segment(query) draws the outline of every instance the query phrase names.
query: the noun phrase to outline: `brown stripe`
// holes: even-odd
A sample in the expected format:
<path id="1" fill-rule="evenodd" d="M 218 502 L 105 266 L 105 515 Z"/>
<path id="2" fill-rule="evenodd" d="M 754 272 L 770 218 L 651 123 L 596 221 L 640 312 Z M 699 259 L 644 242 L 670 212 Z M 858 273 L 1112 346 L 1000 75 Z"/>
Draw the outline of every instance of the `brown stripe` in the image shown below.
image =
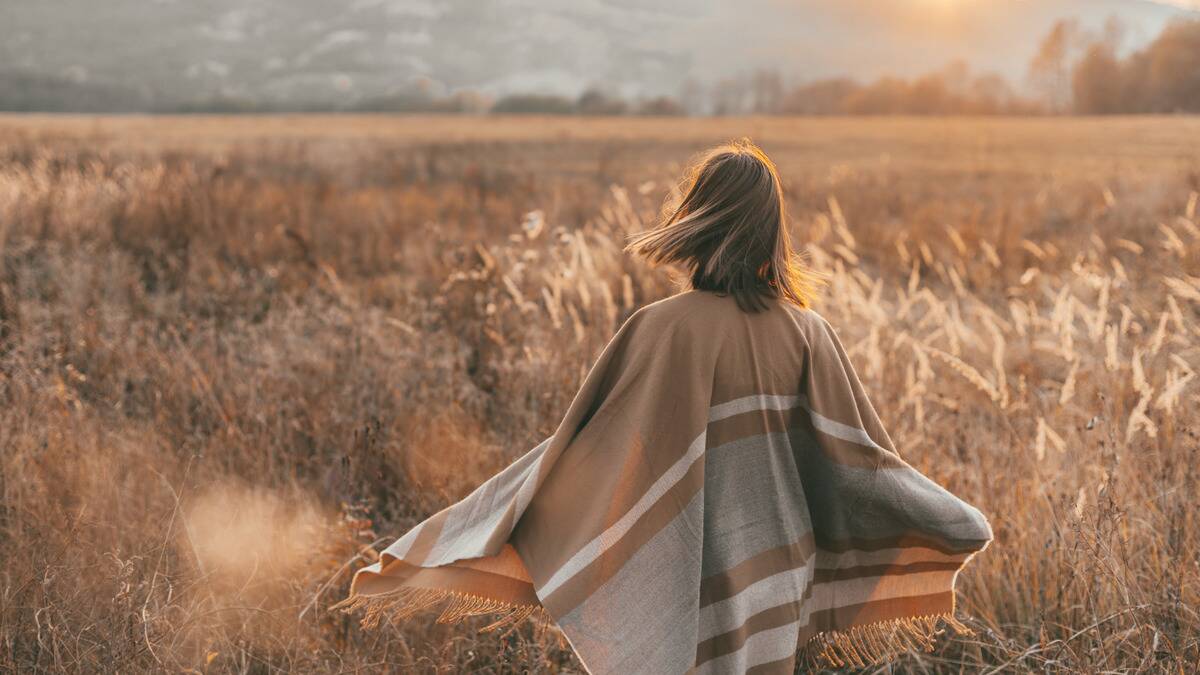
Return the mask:
<path id="1" fill-rule="evenodd" d="M 851 362 L 830 325 L 823 321 L 808 332 L 809 348 L 806 361 L 806 392 L 812 409 L 823 416 L 846 425 L 863 429 L 879 445 L 895 456 L 895 449 L 864 390 Z M 878 455 L 878 451 L 872 450 L 871 455 Z"/>
<path id="2" fill-rule="evenodd" d="M 531 582 L 527 569 L 514 548 L 506 544 L 501 546 L 498 553 L 490 556 L 462 559 L 455 562 L 459 566 L 511 577 L 527 582 Z"/>
<path id="3" fill-rule="evenodd" d="M 756 665 L 749 668 L 745 671 L 746 675 L 790 675 L 794 672 L 796 657 L 794 653 L 790 656 L 776 661 Z"/>
<path id="4" fill-rule="evenodd" d="M 800 406 L 785 410 L 755 410 L 730 416 L 710 423 L 707 432 L 707 447 L 711 449 L 742 439 L 773 433 L 785 432 L 799 424 L 800 419 L 808 417 L 808 411 Z"/>
<path id="5" fill-rule="evenodd" d="M 942 562 L 887 566 L 865 566 L 835 570 L 818 570 L 815 580 L 807 582 L 800 599 L 762 611 L 752 616 L 740 627 L 698 643 L 697 664 L 740 649 L 747 639 L 755 633 L 782 625 L 779 621 L 790 613 L 797 617 L 805 604 L 810 602 L 816 588 L 822 584 L 877 577 L 887 574 L 887 579 L 894 579 L 908 575 L 931 571 L 956 571 L 963 563 L 946 563 Z M 807 638 L 823 630 L 843 630 L 855 625 L 905 616 L 919 616 L 932 597 L 944 601 L 944 595 L 949 594 L 950 600 L 949 612 L 953 610 L 953 589 L 945 593 L 911 596 L 889 600 L 881 600 L 832 608 L 813 613 L 804 631 L 809 632 Z M 877 619 L 888 611 L 900 613 Z"/>
<path id="6" fill-rule="evenodd" d="M 764 551 L 726 570 L 709 576 L 701 581 L 699 606 L 703 607 L 736 595 L 751 585 L 770 576 L 802 567 L 815 550 L 812 533 L 795 542 Z M 956 558 L 951 560 L 919 561 L 911 563 L 839 568 L 817 568 L 815 578 L 819 581 L 879 575 L 859 572 L 861 570 L 896 569 L 900 574 L 947 569 L 957 569 L 966 563 L 964 559 Z M 840 550 L 834 551 L 824 544 L 818 552 L 817 565 L 821 562 L 820 553 L 839 555 L 856 551 L 869 552 L 893 548 L 929 550 L 940 555 L 961 556 L 961 552 L 947 551 L 932 547 L 925 539 L 906 535 L 892 540 L 858 540 L 863 546 L 856 546 L 850 541 L 835 542 Z M 914 565 L 929 565 L 927 569 L 909 568 Z"/>
<path id="7" fill-rule="evenodd" d="M 832 569 L 817 569 L 814 573 L 814 583 L 824 583 L 869 577 L 898 576 L 933 571 L 953 571 L 963 567 L 963 561 L 924 561 L 905 564 L 890 564 L 870 565 Z"/>
<path id="8" fill-rule="evenodd" d="M 735 652 L 743 646 L 748 638 L 757 633 L 798 621 L 802 602 L 793 601 L 764 610 L 750 617 L 738 628 L 702 641 L 697 646 L 696 664 L 698 665 L 718 657 Z"/>
<path id="9" fill-rule="evenodd" d="M 815 550 L 812 534 L 810 533 L 795 542 L 764 551 L 744 561 L 725 571 L 711 575 L 701 581 L 699 606 L 703 607 L 736 595 L 754 583 L 775 574 L 802 567 Z"/>
<path id="10" fill-rule="evenodd" d="M 808 625 L 800 630 L 800 645 L 820 632 L 834 630 L 846 630 L 852 627 L 896 619 L 954 613 L 954 594 L 953 590 L 928 594 L 870 601 L 865 603 L 832 608 L 811 613 Z"/>
<path id="11" fill-rule="evenodd" d="M 843 553 L 853 550 L 868 552 L 892 548 L 925 548 L 949 555 L 978 552 L 986 541 L 952 541 L 935 538 L 925 533 L 919 534 L 909 532 L 898 536 L 872 539 L 862 538 L 832 539 L 816 535 L 817 546 L 820 550 L 832 553 Z"/>
<path id="12" fill-rule="evenodd" d="M 547 597 L 543 598 L 543 604 L 554 618 L 561 618 L 581 604 L 602 585 L 619 572 L 638 550 L 656 534 L 679 516 L 687 505 L 704 486 L 704 462 L 702 458 L 696 461 L 679 481 L 673 486 L 639 519 L 635 522 L 628 532 L 577 574 L 566 581 Z"/>
<path id="13" fill-rule="evenodd" d="M 952 613 L 954 606 L 953 590 L 931 594 L 873 601 L 813 612 L 807 625 L 800 629 L 798 647 L 821 631 L 846 630 L 855 626 L 902 618 Z M 700 642 L 697 646 L 696 665 L 738 651 L 750 637 L 757 633 L 779 627 L 798 620 L 801 609 L 810 596 L 811 586 L 802 599 L 770 608 L 752 616 L 740 627 Z"/>

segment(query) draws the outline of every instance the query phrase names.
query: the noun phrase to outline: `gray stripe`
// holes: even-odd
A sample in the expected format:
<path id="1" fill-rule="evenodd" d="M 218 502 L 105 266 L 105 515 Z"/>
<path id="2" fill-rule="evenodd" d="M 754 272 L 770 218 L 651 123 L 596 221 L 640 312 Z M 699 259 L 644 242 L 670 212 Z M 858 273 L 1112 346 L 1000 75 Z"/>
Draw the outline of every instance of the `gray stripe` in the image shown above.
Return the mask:
<path id="1" fill-rule="evenodd" d="M 695 594 L 681 593 L 679 589 L 696 589 L 699 583 L 699 566 L 696 558 L 704 523 L 703 498 L 697 493 L 678 516 L 657 533 L 579 606 L 559 619 L 558 623 L 577 653 L 587 656 L 585 666 L 591 673 L 649 673 L 654 675 L 685 672 L 694 664 L 696 653 L 697 600 Z"/>
<path id="2" fill-rule="evenodd" d="M 963 541 L 981 541 L 991 538 L 990 528 L 981 513 L 906 464 L 893 467 L 870 468 L 850 466 L 832 461 L 820 449 L 819 442 L 806 429 L 791 429 L 788 434 L 808 503 L 814 529 L 826 537 L 835 539 L 891 537 L 904 532 L 935 532 L 949 539 Z M 825 505 L 840 505 L 844 505 L 833 509 Z"/>
<path id="3" fill-rule="evenodd" d="M 706 578 L 729 569 L 758 554 L 786 542 L 797 541 L 812 530 L 803 485 L 792 454 L 793 450 L 786 432 L 741 439 L 710 449 L 705 459 L 705 509 L 706 517 L 702 576 Z"/>

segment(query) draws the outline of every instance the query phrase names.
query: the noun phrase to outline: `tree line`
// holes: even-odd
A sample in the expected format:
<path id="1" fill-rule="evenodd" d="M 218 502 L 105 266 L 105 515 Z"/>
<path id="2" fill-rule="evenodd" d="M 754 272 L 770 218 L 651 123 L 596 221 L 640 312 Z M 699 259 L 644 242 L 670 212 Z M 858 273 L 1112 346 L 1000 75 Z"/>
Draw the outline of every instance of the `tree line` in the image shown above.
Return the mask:
<path id="1" fill-rule="evenodd" d="M 1082 114 L 1151 114 L 1200 112 L 1200 20 L 1170 22 L 1153 41 L 1141 49 L 1123 53 L 1124 27 L 1112 20 L 1098 36 L 1090 34 L 1073 21 L 1059 22 L 1043 41 L 1031 65 L 1030 78 L 1041 87 L 1043 97 L 1053 112 L 1071 111 Z"/>
<path id="2" fill-rule="evenodd" d="M 999 74 L 973 74 L 963 62 L 954 63 L 938 71 L 913 78 L 887 76 L 865 83 L 849 78 L 824 79 L 788 87 L 777 69 L 765 69 L 703 85 L 693 81 L 685 82 L 678 97 L 660 97 L 651 104 L 631 104 L 593 89 L 574 100 L 566 97 L 520 95 L 501 98 L 489 109 L 499 113 L 606 114 L 628 113 L 740 115 L 744 114 L 823 115 L 940 115 L 1133 114 L 1200 113 L 1200 19 L 1181 19 L 1168 23 L 1156 38 L 1139 50 L 1122 50 L 1126 30 L 1117 20 L 1110 20 L 1101 31 L 1087 31 L 1075 20 L 1058 21 L 1041 41 L 1029 66 L 1027 91 L 1021 93 Z"/>

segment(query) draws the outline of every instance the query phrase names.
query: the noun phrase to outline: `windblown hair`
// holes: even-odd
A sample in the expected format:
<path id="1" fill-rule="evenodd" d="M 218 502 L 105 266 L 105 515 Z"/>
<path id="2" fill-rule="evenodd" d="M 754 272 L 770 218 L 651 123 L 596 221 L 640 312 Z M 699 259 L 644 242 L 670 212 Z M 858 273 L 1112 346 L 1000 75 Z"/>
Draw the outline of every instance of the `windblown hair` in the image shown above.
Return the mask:
<path id="1" fill-rule="evenodd" d="M 692 167 L 685 181 L 682 202 L 664 211 L 664 220 L 657 228 L 634 235 L 625 249 L 644 257 L 653 264 L 672 264 L 689 272 L 691 288 L 732 295 L 741 309 L 752 313 L 766 308 L 769 297 L 808 307 L 816 281 L 803 267 L 792 246 L 787 228 L 782 186 L 775 166 L 765 153 L 747 138 L 711 149 Z"/>

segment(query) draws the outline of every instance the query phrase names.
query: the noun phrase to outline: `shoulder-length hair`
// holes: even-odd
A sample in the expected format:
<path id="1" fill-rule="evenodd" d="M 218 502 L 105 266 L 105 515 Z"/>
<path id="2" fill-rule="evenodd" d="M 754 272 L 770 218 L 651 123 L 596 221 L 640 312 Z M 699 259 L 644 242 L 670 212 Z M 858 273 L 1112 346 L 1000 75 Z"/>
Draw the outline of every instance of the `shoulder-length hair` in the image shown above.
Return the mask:
<path id="1" fill-rule="evenodd" d="M 633 235 L 626 249 L 645 258 L 653 264 L 674 264 L 690 273 L 691 288 L 732 295 L 741 309 L 752 313 L 766 308 L 768 298 L 784 300 L 801 307 L 809 307 L 816 279 L 805 270 L 793 249 L 788 232 L 782 188 L 775 165 L 760 148 L 746 138 L 708 150 L 690 170 L 684 182 L 683 198 L 676 206 L 665 208 L 663 221 L 654 229 Z"/>

